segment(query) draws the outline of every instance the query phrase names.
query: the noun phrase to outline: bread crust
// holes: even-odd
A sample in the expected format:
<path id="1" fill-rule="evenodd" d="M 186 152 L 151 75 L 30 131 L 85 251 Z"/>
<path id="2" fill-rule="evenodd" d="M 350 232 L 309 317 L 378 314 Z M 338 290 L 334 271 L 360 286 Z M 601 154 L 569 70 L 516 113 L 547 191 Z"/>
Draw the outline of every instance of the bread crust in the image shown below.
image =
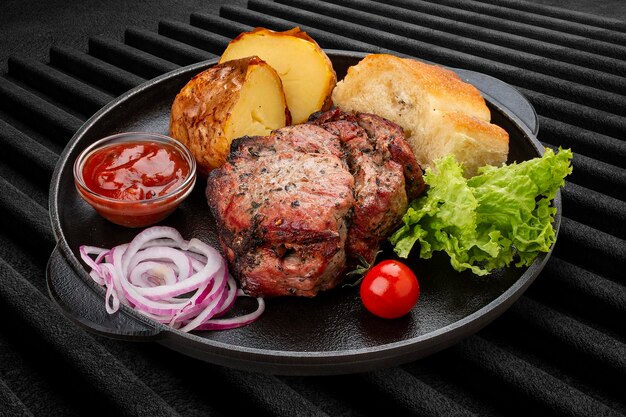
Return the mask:
<path id="1" fill-rule="evenodd" d="M 455 72 L 439 66 L 426 64 L 416 60 L 385 54 L 372 54 L 367 56 L 356 65 L 349 68 L 346 77 L 338 83 L 333 93 L 333 103 L 344 110 L 375 113 L 402 126 L 412 149 L 422 168 L 429 168 L 436 158 L 452 153 L 464 164 L 466 176 L 473 176 L 481 165 L 499 165 L 508 159 L 508 133 L 500 127 L 490 123 L 491 114 L 479 90 L 462 80 Z"/>
<path id="2" fill-rule="evenodd" d="M 455 111 L 467 114 L 484 121 L 490 121 L 490 112 L 480 92 L 472 85 L 461 80 L 459 76 L 454 72 L 450 70 L 439 66 L 426 64 L 416 60 L 410 59 L 401 59 L 403 63 L 411 69 L 413 76 L 420 86 L 429 96 L 433 108 L 443 111 Z"/>

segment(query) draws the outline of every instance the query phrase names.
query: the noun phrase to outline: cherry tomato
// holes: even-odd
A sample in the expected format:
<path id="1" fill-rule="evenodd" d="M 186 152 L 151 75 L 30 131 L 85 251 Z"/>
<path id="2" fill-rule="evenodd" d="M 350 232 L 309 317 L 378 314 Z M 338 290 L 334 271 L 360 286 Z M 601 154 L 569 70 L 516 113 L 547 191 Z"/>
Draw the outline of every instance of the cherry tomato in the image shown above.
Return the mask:
<path id="1" fill-rule="evenodd" d="M 366 274 L 360 286 L 360 295 L 362 302 L 367 310 L 379 317 L 390 319 L 400 317 L 408 313 L 414 306 L 419 298 L 420 292 L 418 280 L 412 270 L 404 264 L 395 260 L 384 260 L 371 268 Z"/>

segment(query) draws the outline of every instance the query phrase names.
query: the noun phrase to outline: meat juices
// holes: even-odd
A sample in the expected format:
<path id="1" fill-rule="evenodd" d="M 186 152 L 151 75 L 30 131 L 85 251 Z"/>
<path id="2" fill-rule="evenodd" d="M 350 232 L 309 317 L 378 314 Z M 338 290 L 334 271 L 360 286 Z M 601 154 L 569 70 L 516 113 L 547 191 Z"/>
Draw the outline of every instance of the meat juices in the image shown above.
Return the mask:
<path id="1" fill-rule="evenodd" d="M 207 199 L 218 228 L 220 241 L 233 273 L 247 294 L 267 297 L 284 295 L 315 296 L 318 292 L 333 288 L 343 279 L 346 268 L 353 267 L 359 255 L 371 261 L 382 242 L 398 224 L 407 207 L 408 201 L 421 193 L 424 187 L 420 169 L 398 126 L 375 115 L 344 113 L 337 109 L 312 116 L 309 123 L 281 128 L 264 137 L 243 137 L 233 141 L 227 163 L 210 173 L 206 189 Z"/>

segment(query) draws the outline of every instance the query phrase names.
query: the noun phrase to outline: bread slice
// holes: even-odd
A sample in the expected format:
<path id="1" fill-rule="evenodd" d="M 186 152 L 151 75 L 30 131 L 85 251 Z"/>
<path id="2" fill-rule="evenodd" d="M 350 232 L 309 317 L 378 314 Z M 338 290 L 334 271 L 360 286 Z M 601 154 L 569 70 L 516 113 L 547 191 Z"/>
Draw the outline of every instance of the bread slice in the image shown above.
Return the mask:
<path id="1" fill-rule="evenodd" d="M 431 167 L 434 160 L 450 153 L 454 154 L 457 160 L 463 163 L 464 173 L 468 178 L 475 175 L 479 167 L 486 165 L 498 166 L 507 161 L 509 139 L 507 132 L 498 126 L 490 123 L 491 115 L 483 97 L 475 87 L 463 81 L 451 70 L 410 59 L 384 54 L 372 54 L 367 56 L 356 65 L 349 68 L 346 77 L 337 84 L 332 95 L 333 104 L 345 110 L 374 113 L 398 124 L 403 128 L 408 141 L 418 161 L 423 168 Z"/>

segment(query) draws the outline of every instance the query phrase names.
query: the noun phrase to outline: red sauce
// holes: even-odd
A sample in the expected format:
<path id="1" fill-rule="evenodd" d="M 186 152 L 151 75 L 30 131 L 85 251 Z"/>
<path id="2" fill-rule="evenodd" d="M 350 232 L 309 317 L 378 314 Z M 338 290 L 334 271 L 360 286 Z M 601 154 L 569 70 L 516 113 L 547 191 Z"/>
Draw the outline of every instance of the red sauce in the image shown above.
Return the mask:
<path id="1" fill-rule="evenodd" d="M 165 195 L 174 190 L 189 176 L 189 165 L 179 151 L 172 146 L 166 144 L 151 142 L 136 142 L 110 145 L 97 150 L 88 157 L 83 166 L 83 179 L 87 187 L 94 192 L 113 199 L 134 201 L 151 199 L 156 197 Z"/>

